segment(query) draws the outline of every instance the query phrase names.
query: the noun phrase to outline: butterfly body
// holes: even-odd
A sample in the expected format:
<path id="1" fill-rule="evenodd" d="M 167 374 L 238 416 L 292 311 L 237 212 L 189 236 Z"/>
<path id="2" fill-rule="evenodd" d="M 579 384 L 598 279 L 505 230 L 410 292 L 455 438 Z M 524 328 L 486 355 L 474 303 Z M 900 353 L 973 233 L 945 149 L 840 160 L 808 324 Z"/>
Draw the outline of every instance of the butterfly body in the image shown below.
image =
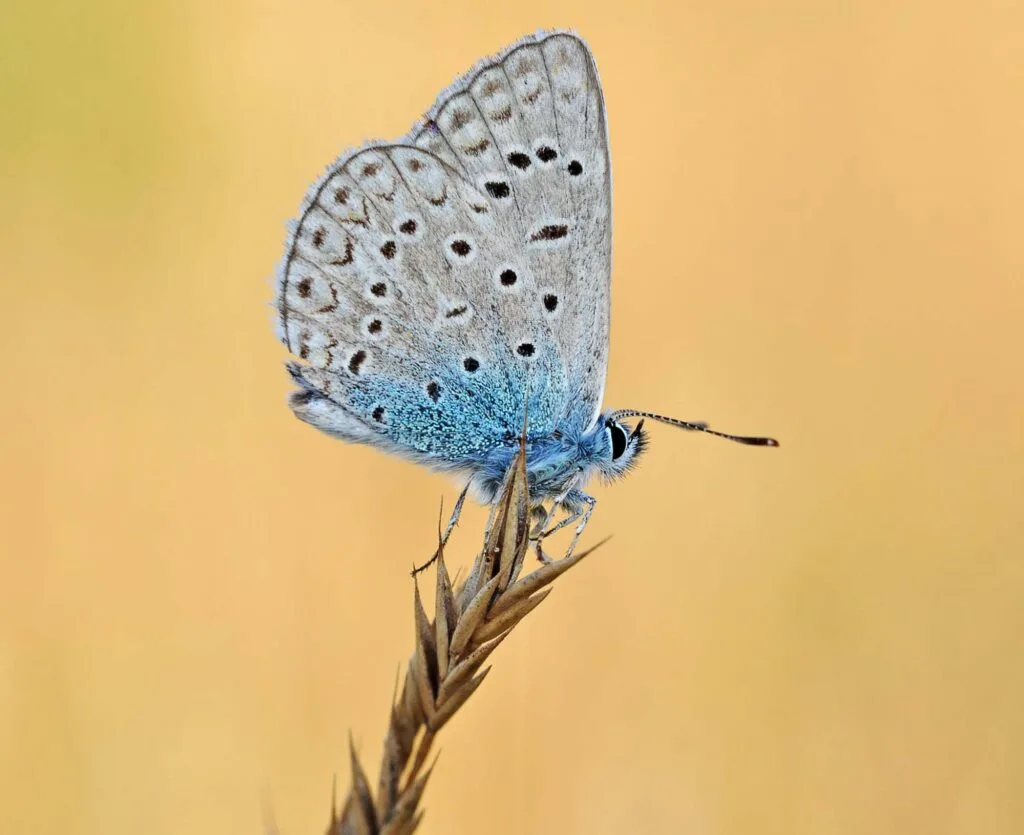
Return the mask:
<path id="1" fill-rule="evenodd" d="M 628 453 L 615 458 L 611 436 L 602 417 L 593 428 L 583 431 L 569 427 L 547 435 L 532 436 L 528 431 L 526 441 L 527 475 L 532 495 L 543 501 L 568 496 L 559 503 L 568 509 L 576 509 L 572 498 L 581 491 L 595 474 L 611 479 L 629 468 L 632 457 L 643 448 L 643 434 L 637 434 Z M 495 448 L 482 460 L 472 467 L 470 486 L 477 498 L 484 502 L 491 502 L 500 488 L 501 482 L 519 448 L 519 438 L 515 437 Z"/>

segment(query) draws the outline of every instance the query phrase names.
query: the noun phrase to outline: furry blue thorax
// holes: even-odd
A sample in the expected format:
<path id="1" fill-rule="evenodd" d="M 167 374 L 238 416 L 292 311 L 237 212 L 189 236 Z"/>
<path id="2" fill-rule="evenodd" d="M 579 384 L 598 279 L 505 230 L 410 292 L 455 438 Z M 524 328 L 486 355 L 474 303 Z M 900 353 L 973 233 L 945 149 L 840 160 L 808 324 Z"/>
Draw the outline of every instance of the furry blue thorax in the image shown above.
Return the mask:
<path id="1" fill-rule="evenodd" d="M 642 430 L 631 431 L 630 427 L 612 420 L 610 412 L 600 416 L 589 431 L 566 430 L 544 435 L 527 436 L 526 450 L 527 472 L 531 495 L 540 503 L 562 498 L 560 503 L 572 512 L 579 509 L 576 494 L 580 493 L 595 473 L 608 480 L 616 478 L 635 466 L 637 456 L 646 446 L 646 437 Z M 517 437 L 491 450 L 471 471 L 470 489 L 478 500 L 489 503 L 495 498 L 505 475 L 518 450 L 519 442 Z M 621 433 L 626 445 L 620 449 L 613 443 L 614 433 Z"/>

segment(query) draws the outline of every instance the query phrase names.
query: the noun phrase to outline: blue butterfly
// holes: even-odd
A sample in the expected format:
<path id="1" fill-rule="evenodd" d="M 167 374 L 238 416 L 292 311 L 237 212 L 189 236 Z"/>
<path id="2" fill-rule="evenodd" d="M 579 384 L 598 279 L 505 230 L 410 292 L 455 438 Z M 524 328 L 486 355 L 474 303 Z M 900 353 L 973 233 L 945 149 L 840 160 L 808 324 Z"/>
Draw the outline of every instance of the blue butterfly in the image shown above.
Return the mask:
<path id="1" fill-rule="evenodd" d="M 394 142 L 372 142 L 342 155 L 310 190 L 290 233 L 277 287 L 280 338 L 301 361 L 287 365 L 298 388 L 289 399 L 297 417 L 344 441 L 371 445 L 438 470 L 461 474 L 467 481 L 448 526 L 450 533 L 469 490 L 482 502 L 492 502 L 518 447 L 521 427 L 528 412 L 527 469 L 537 518 L 536 543 L 567 524 L 578 523 L 570 554 L 596 504 L 583 488 L 595 473 L 611 480 L 630 471 L 645 448 L 644 418 L 753 445 L 776 446 L 775 440 L 717 433 L 706 425 L 635 410 L 601 411 L 607 363 L 611 248 L 611 174 L 603 94 L 593 58 L 585 43 L 574 33 L 559 31 L 528 36 L 480 63 L 441 94 L 432 109 L 408 135 Z M 551 527 L 558 507 L 568 515 Z"/>

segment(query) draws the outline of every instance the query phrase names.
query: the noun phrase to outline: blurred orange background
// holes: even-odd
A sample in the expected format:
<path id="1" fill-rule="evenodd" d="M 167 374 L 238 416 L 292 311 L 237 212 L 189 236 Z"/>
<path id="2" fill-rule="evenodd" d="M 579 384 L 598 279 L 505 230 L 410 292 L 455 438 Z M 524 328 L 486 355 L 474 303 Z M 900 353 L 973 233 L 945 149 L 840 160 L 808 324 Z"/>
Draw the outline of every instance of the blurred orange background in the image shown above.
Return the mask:
<path id="1" fill-rule="evenodd" d="M 1024 108 L 1024 6 L 1007 2 L 534 2 L 65 2 L 8 6 L 0 35 L 0 238 L 4 254 L 0 629 L 0 805 L 6 833 L 257 833 L 268 805 L 285 835 L 324 830 L 333 774 L 346 786 L 348 731 L 374 776 L 396 674 L 412 649 L 411 564 L 431 553 L 441 496 L 454 499 L 454 483 L 372 450 L 341 445 L 295 420 L 286 406 L 285 351 L 273 336 L 270 277 L 305 188 L 346 145 L 403 134 L 443 87 L 482 56 L 539 27 L 575 27 L 590 41 L 605 83 L 615 180 L 614 316 L 607 404 L 644 408 L 782 439 L 781 450 L 755 450 L 653 426 L 653 448 L 628 482 L 604 489 L 586 542 L 614 533 L 496 653 L 491 678 L 447 729 L 426 799 L 426 833 L 1012 833 L 1024 831 Z M 478 542 L 485 513 L 474 508 L 456 534 L 452 563 L 465 566 Z"/>

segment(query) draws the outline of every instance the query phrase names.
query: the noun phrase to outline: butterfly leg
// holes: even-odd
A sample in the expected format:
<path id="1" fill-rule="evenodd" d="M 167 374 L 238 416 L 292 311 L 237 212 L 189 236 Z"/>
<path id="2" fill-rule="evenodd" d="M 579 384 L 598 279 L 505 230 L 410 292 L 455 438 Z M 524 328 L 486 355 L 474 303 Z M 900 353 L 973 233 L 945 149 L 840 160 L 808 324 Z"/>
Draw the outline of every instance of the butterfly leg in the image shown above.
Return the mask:
<path id="1" fill-rule="evenodd" d="M 441 542 L 442 546 L 446 545 L 449 538 L 460 517 L 461 513 L 469 488 L 469 483 L 461 492 L 454 507 L 446 529 L 442 537 Z"/>
<path id="2" fill-rule="evenodd" d="M 546 555 L 541 547 L 543 539 L 571 524 L 579 520 L 575 534 L 563 559 L 571 556 L 582 533 L 588 522 L 596 504 L 595 498 L 580 491 L 571 490 L 556 499 L 542 525 L 538 527 L 538 532 L 535 537 L 538 560 L 545 564 L 551 562 L 551 558 Z M 567 516 L 552 527 L 547 527 L 551 520 L 557 507 L 567 499 L 571 504 L 581 508 L 569 512 Z"/>
<path id="3" fill-rule="evenodd" d="M 570 521 L 577 516 L 570 514 L 569 520 L 563 520 L 555 529 L 547 530 L 558 509 L 572 491 L 571 486 L 554 498 L 549 509 L 545 510 L 542 503 L 533 508 L 532 513 L 537 522 L 530 534 L 530 539 L 536 543 L 537 560 L 544 564 L 549 564 L 552 560 L 544 552 L 542 546 L 542 539 L 553 531 L 563 527 L 566 521 Z"/>
<path id="4" fill-rule="evenodd" d="M 449 538 L 460 517 L 461 513 L 469 488 L 469 484 L 467 484 L 460 494 L 454 507 L 447 526 L 440 540 L 439 547 L 428 561 L 422 565 L 414 568 L 412 573 L 414 576 L 429 567 L 435 562 Z"/>
<path id="5" fill-rule="evenodd" d="M 533 514 L 539 520 L 531 533 L 531 538 L 538 539 L 546 535 L 544 532 L 550 524 L 558 508 L 563 504 L 567 497 L 572 492 L 572 488 L 568 488 L 556 497 L 552 502 L 549 509 L 545 511 L 544 507 L 541 503 L 533 509 Z M 560 525 L 564 525 L 564 521 Z"/>
<path id="6" fill-rule="evenodd" d="M 581 518 L 576 528 L 574 536 L 567 550 L 562 559 L 567 559 L 572 555 L 581 536 L 596 506 L 596 498 L 587 494 L 581 492 L 573 493 L 571 498 L 575 501 L 585 505 L 585 509 L 577 513 L 575 518 Z"/>

